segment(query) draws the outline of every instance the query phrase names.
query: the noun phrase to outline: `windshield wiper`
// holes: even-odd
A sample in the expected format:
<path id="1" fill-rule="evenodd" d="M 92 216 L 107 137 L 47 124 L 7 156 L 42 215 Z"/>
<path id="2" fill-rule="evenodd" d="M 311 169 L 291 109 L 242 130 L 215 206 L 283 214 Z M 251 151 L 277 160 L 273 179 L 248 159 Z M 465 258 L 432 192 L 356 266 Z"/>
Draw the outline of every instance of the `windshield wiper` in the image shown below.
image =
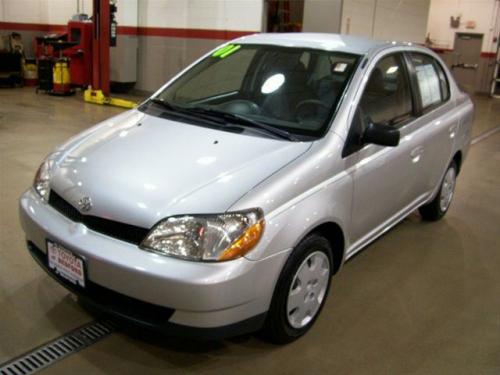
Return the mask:
<path id="1" fill-rule="evenodd" d="M 174 111 L 178 109 L 179 108 L 171 103 L 159 98 L 155 97 L 156 98 L 150 98 L 149 101 L 154 103 L 160 105 L 166 109 Z"/>
<path id="2" fill-rule="evenodd" d="M 241 125 L 245 125 L 259 129 L 271 134 L 280 138 L 285 139 L 292 141 L 297 141 L 299 140 L 289 132 L 283 129 L 280 129 L 262 122 L 254 120 L 245 116 L 228 112 L 223 111 L 211 108 L 197 107 L 184 107 L 183 109 L 191 111 L 194 113 L 197 113 L 210 115 L 230 121 L 235 122 Z"/>
<path id="3" fill-rule="evenodd" d="M 225 122 L 208 116 L 201 116 L 198 114 L 196 114 L 182 106 L 178 106 L 162 99 L 156 98 L 150 98 L 149 102 L 159 105 L 169 112 L 178 117 L 184 118 L 190 120 L 202 121 L 209 124 L 214 125 L 218 127 L 225 126 Z"/>
<path id="4" fill-rule="evenodd" d="M 161 106 L 171 112 L 173 112 L 179 116 L 192 119 L 200 119 L 210 122 L 219 126 L 228 126 L 228 121 L 238 123 L 236 124 L 257 128 L 280 138 L 292 141 L 298 141 L 298 139 L 289 132 L 249 118 L 244 116 L 210 108 L 198 107 L 187 107 L 179 106 L 158 98 L 151 98 L 150 101 Z M 235 124 L 229 124 L 233 126 Z"/>

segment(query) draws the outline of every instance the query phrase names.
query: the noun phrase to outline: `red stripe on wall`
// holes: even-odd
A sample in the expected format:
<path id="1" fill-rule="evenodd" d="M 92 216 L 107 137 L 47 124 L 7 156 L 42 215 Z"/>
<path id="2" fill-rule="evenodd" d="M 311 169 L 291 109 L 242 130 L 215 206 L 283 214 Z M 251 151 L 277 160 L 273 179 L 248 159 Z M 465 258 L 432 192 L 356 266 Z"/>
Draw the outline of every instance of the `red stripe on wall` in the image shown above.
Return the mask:
<path id="1" fill-rule="evenodd" d="M 150 36 L 171 37 L 184 38 L 207 39 L 229 40 L 248 35 L 258 32 L 230 30 L 200 29 L 163 28 L 161 27 L 144 27 L 118 26 L 118 34 L 123 35 L 135 35 Z M 57 33 L 65 32 L 67 29 L 67 25 L 56 25 L 28 23 L 4 22 L 0 22 L 0 29 L 15 30 L 52 32 Z M 496 52 L 481 52 L 481 57 L 486 58 L 496 58 Z M 453 52 L 453 49 L 439 48 L 431 48 L 437 53 Z"/>
<path id="2" fill-rule="evenodd" d="M 447 52 L 451 52 L 454 50 L 442 48 L 434 48 L 430 47 L 433 51 L 439 54 L 441 54 Z"/>
<path id="3" fill-rule="evenodd" d="M 121 35 L 136 35 L 151 36 L 170 37 L 185 38 L 208 39 L 228 40 L 255 33 L 255 32 L 246 31 L 224 30 L 202 29 L 161 28 L 159 27 L 141 27 L 119 26 L 117 32 Z M 0 29 L 27 31 L 58 32 L 65 32 L 67 29 L 66 25 L 56 25 L 42 24 L 26 23 L 4 22 L 0 22 Z"/>
<path id="4" fill-rule="evenodd" d="M 495 58 L 497 54 L 495 53 L 497 52 L 481 52 L 481 57 L 488 58 Z"/>
<path id="5" fill-rule="evenodd" d="M 191 29 L 171 28 L 149 27 L 140 27 L 118 26 L 118 34 L 125 35 L 159 36 L 164 37 L 191 38 L 202 39 L 215 39 L 228 40 L 255 33 L 255 32 L 246 31 L 224 30 L 202 29 Z"/>
<path id="6" fill-rule="evenodd" d="M 433 51 L 439 54 L 445 53 L 449 53 L 453 52 L 453 49 L 437 48 L 431 48 Z M 495 58 L 496 56 L 496 52 L 481 52 L 480 55 L 483 58 Z"/>
<path id="7" fill-rule="evenodd" d="M 67 30 L 67 25 L 55 25 L 43 24 L 27 23 L 5 22 L 0 22 L 0 29 L 30 31 L 58 32 L 63 32 Z"/>

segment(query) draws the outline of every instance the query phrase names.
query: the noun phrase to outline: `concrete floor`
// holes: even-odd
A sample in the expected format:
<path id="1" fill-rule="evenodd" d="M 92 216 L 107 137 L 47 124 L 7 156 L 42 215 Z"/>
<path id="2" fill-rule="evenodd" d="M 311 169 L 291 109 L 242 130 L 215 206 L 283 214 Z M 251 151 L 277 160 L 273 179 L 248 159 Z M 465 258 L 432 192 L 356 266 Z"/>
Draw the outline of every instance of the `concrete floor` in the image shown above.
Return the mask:
<path id="1" fill-rule="evenodd" d="M 206 374 L 261 373 L 416 374 L 499 374 L 500 367 L 500 132 L 473 146 L 459 178 L 455 199 L 445 219 L 437 223 L 424 223 L 414 214 L 351 260 L 333 280 L 331 294 L 314 328 L 303 338 L 287 346 L 278 347 L 267 344 L 252 336 L 212 343 L 197 343 L 161 338 L 131 336 L 120 332 L 114 333 L 96 344 L 59 362 L 43 371 L 48 374 L 153 373 L 201 373 Z M 122 111 L 116 108 L 84 104 L 79 97 L 61 98 L 35 94 L 33 89 L 0 89 L 0 364 L 93 319 L 64 290 L 39 269 L 26 250 L 22 231 L 17 219 L 17 197 L 30 185 L 39 162 L 59 142 L 97 122 Z M 473 132 L 475 136 L 500 125 L 500 102 L 477 96 L 477 114 Z"/>

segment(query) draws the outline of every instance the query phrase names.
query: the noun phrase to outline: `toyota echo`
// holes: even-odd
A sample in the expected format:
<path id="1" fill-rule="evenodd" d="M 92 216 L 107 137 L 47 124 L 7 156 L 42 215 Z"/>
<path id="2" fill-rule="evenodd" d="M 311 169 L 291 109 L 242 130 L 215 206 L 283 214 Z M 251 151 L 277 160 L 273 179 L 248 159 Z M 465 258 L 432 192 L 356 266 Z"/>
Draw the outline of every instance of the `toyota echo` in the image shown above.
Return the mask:
<path id="1" fill-rule="evenodd" d="M 417 208 L 424 220 L 438 220 L 447 212 L 453 196 L 456 179 L 469 148 L 474 109 L 470 98 L 460 90 L 442 60 L 429 49 L 409 43 L 385 42 L 332 34 L 257 34 L 236 39 L 208 53 L 183 71 L 139 106 L 92 127 L 53 150 L 40 165 L 32 187 L 20 197 L 20 216 L 30 253 L 41 267 L 88 305 L 112 315 L 169 334 L 214 339 L 260 330 L 271 342 L 287 343 L 303 335 L 316 321 L 328 295 L 331 278 L 347 260 Z"/>

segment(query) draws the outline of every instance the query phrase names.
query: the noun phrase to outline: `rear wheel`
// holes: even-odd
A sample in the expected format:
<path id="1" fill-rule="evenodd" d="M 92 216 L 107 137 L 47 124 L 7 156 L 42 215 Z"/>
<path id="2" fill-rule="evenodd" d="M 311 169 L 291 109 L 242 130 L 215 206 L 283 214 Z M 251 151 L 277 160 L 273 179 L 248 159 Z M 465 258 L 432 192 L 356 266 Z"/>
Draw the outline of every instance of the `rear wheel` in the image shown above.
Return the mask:
<path id="1" fill-rule="evenodd" d="M 419 208 L 419 211 L 423 219 L 429 221 L 436 221 L 440 219 L 445 215 L 449 208 L 453 197 L 456 183 L 456 178 L 458 169 L 455 161 L 452 161 L 448 168 L 442 181 L 440 189 L 436 197 L 429 203 Z"/>
<path id="2" fill-rule="evenodd" d="M 304 239 L 293 251 L 285 265 L 278 281 L 262 333 L 266 339 L 274 343 L 281 344 L 290 342 L 298 338 L 308 331 L 314 323 L 324 305 L 329 289 L 332 272 L 332 253 L 329 241 L 317 234 L 312 234 Z"/>

